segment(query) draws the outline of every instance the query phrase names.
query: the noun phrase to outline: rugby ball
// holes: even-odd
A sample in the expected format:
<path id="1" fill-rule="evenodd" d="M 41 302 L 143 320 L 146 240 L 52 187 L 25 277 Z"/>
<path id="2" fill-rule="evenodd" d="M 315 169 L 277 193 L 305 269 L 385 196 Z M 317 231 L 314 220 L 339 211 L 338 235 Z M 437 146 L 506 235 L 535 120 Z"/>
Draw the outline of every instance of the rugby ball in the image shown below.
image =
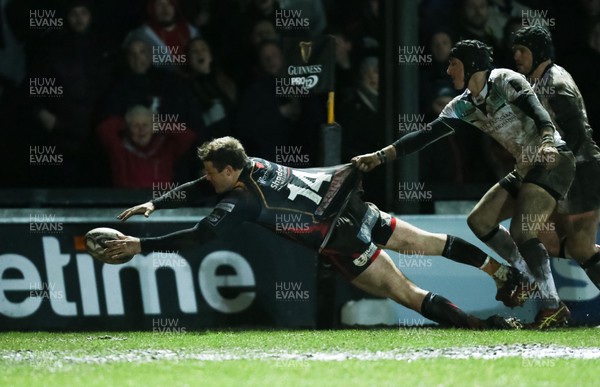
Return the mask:
<path id="1" fill-rule="evenodd" d="M 133 258 L 133 256 L 131 256 L 115 259 L 107 257 L 104 253 L 104 249 L 108 247 L 105 242 L 118 239 L 119 236 L 124 236 L 124 234 L 117 230 L 105 227 L 99 227 L 101 228 L 96 228 L 89 231 L 85 234 L 85 243 L 87 252 L 96 259 L 109 264 L 121 264 L 127 262 Z"/>

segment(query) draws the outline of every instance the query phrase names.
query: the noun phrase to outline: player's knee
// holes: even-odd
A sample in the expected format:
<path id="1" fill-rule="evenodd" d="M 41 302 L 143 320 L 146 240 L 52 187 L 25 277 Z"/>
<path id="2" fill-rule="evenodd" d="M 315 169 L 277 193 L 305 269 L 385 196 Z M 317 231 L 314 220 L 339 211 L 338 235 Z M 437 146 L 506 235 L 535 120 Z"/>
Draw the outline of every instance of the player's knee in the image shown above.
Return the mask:
<path id="1" fill-rule="evenodd" d="M 475 209 L 467 216 L 467 224 L 474 234 L 479 236 L 487 233 L 495 226 L 487 223 L 491 223 L 486 221 L 485 217 L 480 210 Z"/>

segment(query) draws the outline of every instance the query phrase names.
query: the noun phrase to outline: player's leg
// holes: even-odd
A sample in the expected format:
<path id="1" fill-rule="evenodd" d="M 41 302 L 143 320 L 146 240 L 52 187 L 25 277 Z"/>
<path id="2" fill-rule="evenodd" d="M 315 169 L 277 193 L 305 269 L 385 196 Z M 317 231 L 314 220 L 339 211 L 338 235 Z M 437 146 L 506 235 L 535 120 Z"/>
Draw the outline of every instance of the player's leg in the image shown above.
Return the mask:
<path id="1" fill-rule="evenodd" d="M 600 209 L 579 214 L 571 215 L 562 215 L 559 223 L 568 223 L 566 230 L 564 242 L 563 253 L 565 257 L 570 257 L 576 260 L 582 267 L 592 282 L 600 289 L 600 252 L 596 240 L 598 229 L 598 223 L 600 216 Z"/>
<path id="2" fill-rule="evenodd" d="M 432 233 L 419 228 L 404 221 L 396 218 L 394 230 L 388 240 L 382 246 L 387 249 L 396 251 L 402 254 L 411 254 L 443 256 L 457 262 L 473 266 L 481 269 L 484 265 L 492 259 L 499 267 L 500 264 L 480 249 L 458 237 L 450 235 L 438 233 Z M 375 237 L 377 241 L 377 235 Z"/>
<path id="3" fill-rule="evenodd" d="M 493 316 L 489 319 L 483 320 L 468 316 L 445 298 L 427 292 L 409 281 L 399 269 L 395 266 L 387 253 L 375 244 L 384 245 L 393 237 L 396 219 L 380 211 L 373 205 L 368 205 L 358 198 L 352 198 L 334 226 L 335 227 L 326 245 L 320 249 L 320 254 L 337 268 L 339 272 L 351 281 L 356 286 L 372 294 L 382 297 L 387 297 L 405 306 L 421 313 L 427 318 L 445 325 L 472 328 L 515 328 L 514 324 L 498 316 Z M 421 248 L 421 245 L 412 245 L 408 242 L 403 243 L 404 248 Z M 443 245 L 443 239 L 437 239 L 438 247 Z"/>
<path id="4" fill-rule="evenodd" d="M 566 258 L 564 251 L 566 242 L 565 235 L 570 233 L 569 229 L 572 225 L 568 215 L 559 214 L 556 210 L 549 220 L 549 224 L 554 228 L 554 232 L 548 232 L 540 233 L 538 237 L 545 247 L 551 257 L 557 257 Z"/>
<path id="5" fill-rule="evenodd" d="M 522 283 L 529 283 L 518 270 L 501 264 L 474 245 L 456 236 L 429 232 L 394 217 L 394 226 L 392 234 L 387 239 L 387 230 L 375 229 L 373 233 L 374 241 L 385 248 L 403 254 L 410 254 L 442 256 L 457 262 L 475 267 L 487 273 L 494 281 L 498 289 L 496 299 L 511 307 L 522 305 L 526 299 L 516 292 Z M 390 217 L 386 213 L 380 212 L 383 218 Z"/>
<path id="6" fill-rule="evenodd" d="M 565 324 L 570 314 L 567 307 L 560 301 L 553 278 L 550 265 L 548 252 L 538 237 L 541 232 L 554 232 L 548 229 L 548 221 L 556 206 L 556 199 L 545 189 L 533 183 L 524 183 L 519 193 L 518 199 L 515 205 L 515 210 L 510 229 L 511 234 L 516 242 L 520 252 L 530 269 L 538 286 L 535 290 L 536 300 L 540 309 L 531 327 L 542 329 Z"/>
<path id="7" fill-rule="evenodd" d="M 600 249 L 596 242 L 598 227 L 598 221 L 600 217 L 600 160 L 578 162 L 576 166 L 575 177 L 570 187 L 567 197 L 559 202 L 560 215 L 556 223 L 557 229 L 561 234 L 561 246 L 557 256 L 574 258 L 580 264 L 594 284 L 600 289 Z"/>
<path id="8" fill-rule="evenodd" d="M 509 232 L 500 222 L 512 216 L 515 201 L 513 197 L 517 195 L 521 185 L 520 181 L 514 174 L 510 174 L 500 182 L 494 185 L 482 198 L 476 205 L 468 216 L 467 222 L 470 228 L 477 237 L 500 256 L 520 271 L 533 278 L 515 243 Z"/>
<path id="9" fill-rule="evenodd" d="M 442 325 L 472 329 L 495 328 L 517 328 L 512 319 L 505 320 L 497 316 L 484 320 L 467 314 L 451 302 L 445 298 L 422 289 L 413 283 L 395 266 L 387 253 L 381 249 L 378 255 L 362 273 L 352 280 L 352 284 L 365 291 L 376 296 L 389 298 L 404 306 L 420 313 L 425 317 Z"/>

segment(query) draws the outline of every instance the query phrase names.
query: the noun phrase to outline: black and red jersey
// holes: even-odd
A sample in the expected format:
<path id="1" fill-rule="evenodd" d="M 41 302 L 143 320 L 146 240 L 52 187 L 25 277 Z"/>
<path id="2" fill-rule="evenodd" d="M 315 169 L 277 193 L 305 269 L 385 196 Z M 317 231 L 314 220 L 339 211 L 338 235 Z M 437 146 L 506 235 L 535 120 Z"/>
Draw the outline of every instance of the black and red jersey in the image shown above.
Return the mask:
<path id="1" fill-rule="evenodd" d="M 360 182 L 360 174 L 356 168 L 349 164 L 318 168 L 298 169 L 289 167 L 258 158 L 251 158 L 239 177 L 242 186 L 222 195 L 218 203 L 210 214 L 199 222 L 194 228 L 155 238 L 141 238 L 142 252 L 178 249 L 194 246 L 227 233 L 230 229 L 245 221 L 255 222 L 287 238 L 292 239 L 312 248 L 319 248 L 330 228 L 333 220 L 343 209 L 345 201 Z M 212 186 L 205 178 L 182 185 L 153 201 L 156 209 L 184 206 L 195 198 L 216 195 Z"/>

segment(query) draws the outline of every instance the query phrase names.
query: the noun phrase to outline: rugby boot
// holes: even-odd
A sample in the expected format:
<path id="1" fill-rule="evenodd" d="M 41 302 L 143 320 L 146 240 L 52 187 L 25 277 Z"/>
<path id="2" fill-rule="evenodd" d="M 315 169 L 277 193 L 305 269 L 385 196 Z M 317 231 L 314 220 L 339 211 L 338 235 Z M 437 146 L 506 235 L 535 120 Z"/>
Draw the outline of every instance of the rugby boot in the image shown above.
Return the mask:
<path id="1" fill-rule="evenodd" d="M 532 284 L 522 272 L 512 266 L 502 265 L 498 270 L 497 274 L 494 274 L 494 279 L 497 285 L 497 291 L 495 299 L 502 302 L 506 306 L 512 308 L 518 306 L 522 306 L 536 288 L 536 284 Z"/>
<path id="2" fill-rule="evenodd" d="M 533 323 L 527 325 L 527 328 L 532 329 L 537 329 L 542 330 L 554 328 L 564 327 L 568 326 L 568 322 L 571 314 L 567 306 L 561 301 L 559 304 L 558 308 L 546 309 L 540 310 L 537 314 Z"/>

